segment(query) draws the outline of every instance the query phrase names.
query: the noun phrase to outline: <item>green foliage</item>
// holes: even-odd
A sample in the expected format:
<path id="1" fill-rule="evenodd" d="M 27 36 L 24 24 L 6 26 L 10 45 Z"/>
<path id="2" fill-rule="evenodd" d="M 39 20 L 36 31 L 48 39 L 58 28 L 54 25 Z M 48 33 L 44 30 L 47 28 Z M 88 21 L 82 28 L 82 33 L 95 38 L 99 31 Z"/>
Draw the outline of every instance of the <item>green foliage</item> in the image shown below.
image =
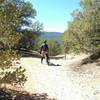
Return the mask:
<path id="1" fill-rule="evenodd" d="M 48 40 L 49 50 L 49 55 L 54 56 L 55 56 L 61 53 L 61 44 L 54 40 Z"/>
<path id="2" fill-rule="evenodd" d="M 43 43 L 44 40 L 39 37 L 39 38 L 36 39 L 35 44 L 33 48 L 33 50 L 40 52 L 40 48 Z"/>
<path id="3" fill-rule="evenodd" d="M 21 36 L 20 40 L 17 46 L 17 49 L 21 50 L 19 49 L 23 48 L 29 50 L 33 48 L 34 46 L 34 44 L 36 40 L 40 34 L 42 29 L 43 28 L 41 23 L 39 21 L 35 21 L 33 24 L 33 19 L 35 18 L 36 14 L 36 10 L 32 8 L 34 7 L 28 2 L 23 2 L 25 3 L 20 3 L 22 4 L 18 6 L 18 11 L 20 12 L 21 18 L 21 23 L 18 28 L 18 31 L 22 33 Z"/>
<path id="4" fill-rule="evenodd" d="M 36 10 L 34 9 L 33 8 L 32 4 L 29 2 L 23 2 L 25 3 L 20 3 L 22 4 L 18 6 L 21 16 L 23 16 L 25 19 L 25 17 L 29 17 L 34 18 L 36 15 Z"/>
<path id="5" fill-rule="evenodd" d="M 32 26 L 32 31 L 39 33 L 41 33 L 41 32 L 43 29 L 43 24 L 38 21 L 37 21 L 33 23 Z"/>
<path id="6" fill-rule="evenodd" d="M 9 69 L 11 68 L 9 67 L 10 68 L 5 70 L 7 71 L 2 70 L 1 72 L 0 79 L 0 85 L 5 84 L 13 84 L 24 83 L 26 81 L 26 77 L 23 73 L 25 72 L 25 69 L 22 69 L 22 67 L 15 68 L 13 69 L 12 67 L 10 71 Z"/>
<path id="7" fill-rule="evenodd" d="M 31 27 L 31 29 L 26 29 L 22 30 L 22 35 L 18 45 L 19 50 L 21 48 L 23 48 L 28 50 L 32 49 L 31 50 L 34 48 L 35 44 L 37 44 L 38 37 L 40 36 L 42 29 L 43 28 L 41 23 L 37 21 L 38 22 L 33 23 Z"/>
<path id="8" fill-rule="evenodd" d="M 29 50 L 33 48 L 35 44 L 35 42 L 39 35 L 39 33 L 31 30 L 25 30 L 21 33 L 23 33 L 18 45 L 19 50 L 21 48 L 23 48 Z"/>
<path id="9" fill-rule="evenodd" d="M 0 1 L 0 87 L 3 84 L 9 84 L 25 82 L 26 80 L 26 78 L 24 74 L 25 71 L 26 70 L 21 67 L 17 66 L 12 66 L 12 62 L 20 59 L 20 55 L 18 53 L 17 49 L 19 45 L 19 43 L 22 38 L 25 37 L 26 41 L 24 41 L 26 44 L 27 38 L 26 39 L 27 35 L 29 40 L 30 36 L 32 40 L 37 34 L 36 33 L 33 37 L 32 31 L 28 31 L 29 34 L 25 31 L 22 30 L 22 26 L 25 25 L 27 25 L 26 26 L 31 24 L 29 19 L 28 18 L 28 17 L 35 18 L 33 17 L 37 14 L 36 13 L 35 9 L 33 9 L 30 3 L 25 2 L 22 0 L 2 0 L 4 1 Z M 23 35 L 24 33 L 24 36 Z"/>
<path id="10" fill-rule="evenodd" d="M 73 21 L 69 23 L 68 30 L 67 29 L 64 33 L 64 41 L 66 42 L 70 42 L 71 46 L 70 47 L 72 50 L 73 48 L 79 51 L 94 52 L 95 50 L 99 50 L 100 48 L 100 29 L 99 25 L 100 27 L 99 21 L 100 23 L 100 2 L 96 0 L 83 0 L 80 2 L 81 10 L 76 10 L 72 13 L 73 19 Z"/>

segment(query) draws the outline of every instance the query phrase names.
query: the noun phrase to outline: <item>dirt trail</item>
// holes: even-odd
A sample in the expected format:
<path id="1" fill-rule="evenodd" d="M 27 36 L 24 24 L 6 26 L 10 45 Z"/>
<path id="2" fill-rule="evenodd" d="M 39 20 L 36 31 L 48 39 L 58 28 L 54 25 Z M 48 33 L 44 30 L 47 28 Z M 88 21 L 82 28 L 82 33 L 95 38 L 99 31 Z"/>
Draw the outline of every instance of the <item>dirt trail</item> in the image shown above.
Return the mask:
<path id="1" fill-rule="evenodd" d="M 25 85 L 25 90 L 26 90 L 32 93 L 48 93 L 49 96 L 57 98 L 57 100 L 100 100 L 100 66 L 96 66 L 95 64 L 90 65 L 86 65 L 89 67 L 83 66 L 81 69 L 77 67 L 77 63 L 83 58 L 87 55 L 72 56 L 74 55 L 67 55 L 67 59 L 66 60 L 62 59 L 57 60 L 53 59 L 51 61 L 52 65 L 51 66 L 47 66 L 47 65 L 45 62 L 45 60 L 43 64 L 40 63 L 40 59 L 38 58 L 31 58 L 33 57 L 23 58 L 21 60 L 21 64 L 26 70 L 26 75 L 28 76 L 28 80 Z M 96 69 L 96 71 L 93 70 L 94 66 Z"/>

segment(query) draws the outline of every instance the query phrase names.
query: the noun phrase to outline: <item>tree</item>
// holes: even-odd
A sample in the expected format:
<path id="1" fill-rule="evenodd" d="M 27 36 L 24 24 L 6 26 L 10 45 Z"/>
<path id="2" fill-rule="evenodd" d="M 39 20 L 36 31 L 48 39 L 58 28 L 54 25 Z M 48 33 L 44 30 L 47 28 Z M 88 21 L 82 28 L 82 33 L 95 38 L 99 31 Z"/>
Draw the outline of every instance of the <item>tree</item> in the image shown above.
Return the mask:
<path id="1" fill-rule="evenodd" d="M 73 19 L 73 21 L 69 23 L 69 25 L 68 30 L 65 31 L 64 36 L 67 37 L 63 39 L 65 40 L 63 41 L 70 42 L 71 46 L 71 48 L 73 48 L 80 51 L 86 51 L 91 52 L 98 51 L 100 48 L 100 26 L 99 28 L 100 24 L 99 25 L 100 17 L 100 2 L 97 0 L 82 0 L 80 3 L 81 9 L 76 10 L 72 13 Z"/>
<path id="2" fill-rule="evenodd" d="M 31 30 L 26 30 L 28 29 L 22 31 L 22 33 L 23 33 L 18 45 L 19 51 L 22 47 L 23 48 L 27 50 L 31 50 L 35 47 L 33 46 L 37 44 L 38 43 L 35 42 L 39 35 L 39 33 Z M 35 43 L 36 43 L 36 44 L 35 44 Z"/>
<path id="3" fill-rule="evenodd" d="M 13 64 L 12 62 L 20 59 L 20 55 L 19 55 L 17 50 L 16 49 L 18 45 L 20 40 L 22 37 L 23 32 L 21 31 L 23 26 L 24 25 L 28 25 L 32 24 L 30 22 L 28 19 L 28 17 L 32 17 L 32 18 L 36 15 L 36 11 L 32 8 L 31 4 L 23 1 L 24 0 L 1 0 L 0 3 L 0 87 L 3 84 L 9 84 L 25 82 L 26 80 L 26 78 L 24 74 L 25 71 L 26 70 L 21 67 L 19 66 L 20 67 L 13 66 Z M 28 24 L 29 22 L 30 24 Z"/>
<path id="4" fill-rule="evenodd" d="M 22 34 L 23 33 L 18 45 L 19 50 L 21 48 L 23 48 L 29 50 L 31 49 L 32 51 L 34 48 L 34 51 L 37 46 L 37 44 L 38 46 L 37 41 L 40 35 L 43 28 L 43 26 L 40 22 L 36 21 L 36 22 L 32 24 L 31 28 L 22 30 Z M 36 46 L 36 47 L 35 47 L 35 46 Z"/>
<path id="5" fill-rule="evenodd" d="M 60 43 L 54 40 L 48 40 L 49 50 L 49 55 L 51 56 L 55 56 L 61 53 L 61 47 Z"/>
<path id="6" fill-rule="evenodd" d="M 18 31 L 20 31 L 22 34 L 21 38 L 18 45 L 19 46 L 17 46 L 19 50 L 22 48 L 29 50 L 29 49 L 33 49 L 35 44 L 36 39 L 38 38 L 41 32 L 42 28 L 42 24 L 38 21 L 34 21 L 34 19 L 36 15 L 36 10 L 32 8 L 34 7 L 28 2 L 23 2 L 25 3 L 21 2 L 17 2 L 19 13 L 20 11 L 21 20 L 21 24 L 19 24 L 18 29 L 17 27 Z"/>

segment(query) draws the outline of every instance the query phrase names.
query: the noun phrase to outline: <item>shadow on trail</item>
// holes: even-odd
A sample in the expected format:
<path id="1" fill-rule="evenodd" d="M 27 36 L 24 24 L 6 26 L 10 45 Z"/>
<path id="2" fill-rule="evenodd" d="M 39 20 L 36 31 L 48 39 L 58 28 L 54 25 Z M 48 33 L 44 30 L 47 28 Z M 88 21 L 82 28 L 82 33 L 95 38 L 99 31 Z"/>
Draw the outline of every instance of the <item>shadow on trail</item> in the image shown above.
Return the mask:
<path id="1" fill-rule="evenodd" d="M 59 64 L 55 64 L 50 62 L 49 66 L 62 66 Z"/>

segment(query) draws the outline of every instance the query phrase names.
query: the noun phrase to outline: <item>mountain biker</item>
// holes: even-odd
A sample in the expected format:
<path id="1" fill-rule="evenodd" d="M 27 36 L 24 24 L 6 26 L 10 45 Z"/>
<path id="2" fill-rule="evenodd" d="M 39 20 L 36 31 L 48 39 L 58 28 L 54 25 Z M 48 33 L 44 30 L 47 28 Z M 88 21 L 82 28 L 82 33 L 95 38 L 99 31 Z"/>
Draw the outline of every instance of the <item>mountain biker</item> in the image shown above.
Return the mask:
<path id="1" fill-rule="evenodd" d="M 43 59 L 46 58 L 46 61 L 49 66 L 49 54 L 48 56 L 49 49 L 46 39 L 40 49 L 40 54 L 42 54 L 41 61 L 41 63 L 43 63 Z"/>

